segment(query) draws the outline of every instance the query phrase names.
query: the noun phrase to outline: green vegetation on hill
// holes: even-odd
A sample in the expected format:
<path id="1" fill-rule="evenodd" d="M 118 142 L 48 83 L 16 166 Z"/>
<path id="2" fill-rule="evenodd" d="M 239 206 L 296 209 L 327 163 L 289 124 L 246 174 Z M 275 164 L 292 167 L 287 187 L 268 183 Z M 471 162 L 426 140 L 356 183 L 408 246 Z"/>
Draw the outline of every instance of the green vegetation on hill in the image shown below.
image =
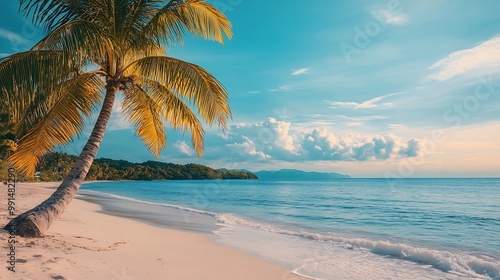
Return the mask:
<path id="1" fill-rule="evenodd" d="M 263 170 L 261 171 L 255 172 L 257 176 L 261 179 L 266 179 L 289 180 L 301 180 L 322 179 L 342 179 L 351 178 L 351 176 L 337 173 L 333 172 L 309 172 L 300 170 L 290 169 L 282 169 L 275 171 L 267 171 Z"/>
<path id="2" fill-rule="evenodd" d="M 143 163 L 133 163 L 123 160 L 116 160 L 103 158 L 95 160 L 85 180 L 199 180 L 234 179 L 259 179 L 254 173 L 231 170 L 218 170 L 199 164 L 193 164 L 181 165 L 177 164 L 152 161 L 148 161 Z M 45 155 L 40 162 L 41 181 L 60 181 L 70 170 L 72 165 L 78 156 L 56 152 Z"/>

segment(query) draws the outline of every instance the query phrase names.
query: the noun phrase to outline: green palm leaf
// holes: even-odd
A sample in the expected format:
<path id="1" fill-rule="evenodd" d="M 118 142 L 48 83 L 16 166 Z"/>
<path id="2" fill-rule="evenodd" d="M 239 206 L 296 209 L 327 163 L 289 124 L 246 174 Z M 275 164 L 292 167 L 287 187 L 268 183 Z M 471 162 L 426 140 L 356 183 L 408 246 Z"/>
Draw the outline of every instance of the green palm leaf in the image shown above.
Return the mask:
<path id="1" fill-rule="evenodd" d="M 11 55 L 0 60 L 0 85 L 1 107 L 5 108 L 9 108 L 10 112 L 15 115 L 15 119 L 18 119 L 19 114 L 25 110 L 26 106 L 30 104 L 34 99 L 37 92 L 45 91 L 50 91 L 58 87 L 61 81 L 66 80 L 75 73 L 75 66 L 74 62 L 68 54 L 64 52 L 56 50 L 34 50 Z"/>
<path id="2" fill-rule="evenodd" d="M 73 20 L 82 19 L 92 21 L 104 14 L 101 13 L 103 1 L 99 0 L 66 0 L 62 1 L 60 0 L 56 1 L 52 0 L 20 0 L 20 9 L 26 17 L 31 17 L 32 21 L 35 26 L 43 26 L 46 32 L 49 32 L 55 29 L 61 25 L 65 24 Z"/>
<path id="3" fill-rule="evenodd" d="M 154 81 L 165 87 L 170 91 L 180 96 L 189 100 L 198 109 L 198 113 L 211 125 L 216 121 L 221 128 L 226 128 L 227 124 L 227 119 L 231 119 L 231 112 L 228 103 L 228 94 L 218 80 L 205 70 L 199 66 L 169 57 L 146 57 L 130 64 L 123 72 L 129 76 L 137 76 L 143 79 Z"/>
<path id="4" fill-rule="evenodd" d="M 123 5 L 116 7 L 120 10 L 116 14 L 121 16 L 118 20 L 117 25 L 121 27 L 117 30 L 118 32 L 116 36 L 122 44 L 132 45 L 139 40 L 143 40 L 142 31 L 144 27 L 150 19 L 154 17 L 158 11 L 158 1 L 154 0 L 122 0 Z"/>
<path id="5" fill-rule="evenodd" d="M 61 25 L 49 34 L 32 48 L 36 50 L 60 50 L 71 56 L 74 59 L 81 58 L 76 61 L 80 61 L 85 58 L 89 58 L 95 61 L 103 61 L 110 50 L 114 50 L 115 46 L 114 42 L 103 33 L 101 27 L 95 23 L 83 20 L 76 20 L 71 22 Z"/>
<path id="6" fill-rule="evenodd" d="M 85 74 L 61 85 L 61 89 L 56 96 L 60 97 L 48 108 L 50 108 L 30 130 L 20 139 L 18 149 L 9 159 L 18 170 L 26 174 L 33 174 L 41 156 L 46 152 L 53 150 L 54 146 L 66 144 L 71 140 L 73 136 L 78 134 L 83 130 L 85 118 L 90 117 L 95 107 L 101 99 L 101 90 L 104 85 L 102 80 L 93 74 Z"/>
<path id="7" fill-rule="evenodd" d="M 182 44 L 182 38 L 186 29 L 194 35 L 222 43 L 224 42 L 223 35 L 225 34 L 228 38 L 232 38 L 231 24 L 225 15 L 204 1 L 197 0 L 171 1 L 156 14 L 143 29 L 143 33 L 149 38 L 151 38 L 158 42 L 163 42 L 167 44 L 178 43 Z"/>
<path id="8" fill-rule="evenodd" d="M 191 140 L 194 147 L 197 152 L 198 156 L 202 155 L 204 148 L 204 134 L 205 134 L 203 126 L 197 116 L 185 102 L 177 95 L 172 92 L 166 87 L 157 82 L 145 79 L 135 78 L 138 82 L 142 83 L 143 87 L 147 89 L 151 97 L 156 103 L 161 105 L 162 111 L 162 116 L 165 122 L 175 129 L 184 132 L 189 131 L 191 134 Z"/>
<path id="9" fill-rule="evenodd" d="M 154 153 L 157 158 L 160 152 L 166 145 L 166 138 L 165 129 L 161 113 L 163 104 L 159 104 L 147 94 L 147 87 L 146 89 L 136 86 L 124 91 L 123 108 L 123 113 L 136 127 L 136 135 L 140 136 L 143 141 L 149 150 Z"/>

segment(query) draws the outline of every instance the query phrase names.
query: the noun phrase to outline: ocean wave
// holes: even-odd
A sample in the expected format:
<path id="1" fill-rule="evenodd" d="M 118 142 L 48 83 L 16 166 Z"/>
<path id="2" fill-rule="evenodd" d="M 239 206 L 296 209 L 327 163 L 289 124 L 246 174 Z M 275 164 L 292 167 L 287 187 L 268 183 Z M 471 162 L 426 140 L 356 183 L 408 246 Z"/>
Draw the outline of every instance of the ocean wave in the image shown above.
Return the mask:
<path id="1" fill-rule="evenodd" d="M 290 228 L 249 220 L 233 214 L 220 214 L 216 216 L 218 222 L 228 225 L 249 227 L 253 229 L 305 238 L 321 242 L 327 242 L 343 248 L 368 252 L 381 256 L 395 258 L 412 262 L 422 265 L 427 265 L 445 272 L 465 277 L 471 277 L 481 279 L 489 279 L 500 280 L 500 260 L 494 257 L 483 255 L 477 255 L 439 250 L 426 248 L 408 244 L 389 241 L 380 241 L 363 238 L 347 238 L 331 233 L 326 234 L 310 232 L 303 230 Z"/>

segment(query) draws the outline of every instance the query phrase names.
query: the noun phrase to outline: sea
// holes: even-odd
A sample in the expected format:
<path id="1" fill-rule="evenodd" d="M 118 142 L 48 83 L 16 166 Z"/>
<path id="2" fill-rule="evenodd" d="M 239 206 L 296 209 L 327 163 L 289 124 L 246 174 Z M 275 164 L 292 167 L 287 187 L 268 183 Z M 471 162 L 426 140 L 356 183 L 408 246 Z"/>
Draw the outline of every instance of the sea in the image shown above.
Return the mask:
<path id="1" fill-rule="evenodd" d="M 122 216 L 163 227 L 206 234 L 215 242 L 288 268 L 295 274 L 314 279 L 500 279 L 500 178 L 481 179 L 402 179 L 395 181 L 383 179 L 330 179 L 296 181 L 268 180 L 165 181 L 98 182 L 83 184 L 79 198 L 101 204 L 104 213 Z"/>

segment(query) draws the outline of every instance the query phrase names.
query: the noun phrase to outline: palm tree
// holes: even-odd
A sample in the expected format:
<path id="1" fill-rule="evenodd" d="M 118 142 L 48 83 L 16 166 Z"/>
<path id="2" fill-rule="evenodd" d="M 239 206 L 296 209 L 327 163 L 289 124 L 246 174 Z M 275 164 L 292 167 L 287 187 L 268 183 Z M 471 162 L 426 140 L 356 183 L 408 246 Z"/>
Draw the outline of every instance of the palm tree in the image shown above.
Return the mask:
<path id="1" fill-rule="evenodd" d="M 15 54 L 0 60 L 0 88 L 3 105 L 14 109 L 12 113 L 20 128 L 29 128 L 26 134 L 20 139 L 17 151 L 9 158 L 18 171 L 32 176 L 41 156 L 56 146 L 66 144 L 83 130 L 85 122 L 100 108 L 98 116 L 87 143 L 69 173 L 55 192 L 41 204 L 11 220 L 5 227 L 24 237 L 40 237 L 63 212 L 75 195 L 86 175 L 98 150 L 111 114 L 117 92 L 123 93 L 123 111 L 128 120 L 135 126 L 137 134 L 156 157 L 166 145 L 165 125 L 184 132 L 189 130 L 193 146 L 200 157 L 203 152 L 203 141 L 204 131 L 201 118 L 210 126 L 215 124 L 224 129 L 231 116 L 227 93 L 219 81 L 204 69 L 196 65 L 166 56 L 166 47 L 181 43 L 186 32 L 211 40 L 223 43 L 225 36 L 231 38 L 231 24 L 221 12 L 203 0 L 21 0 L 21 11 L 37 25 L 43 27 L 47 35 L 29 51 Z"/>
<path id="2" fill-rule="evenodd" d="M 16 142 L 17 138 L 15 134 L 16 129 L 15 128 L 15 123 L 11 119 L 8 113 L 0 113 L 0 160 L 7 158 L 11 153 L 15 151 L 17 146 Z"/>

